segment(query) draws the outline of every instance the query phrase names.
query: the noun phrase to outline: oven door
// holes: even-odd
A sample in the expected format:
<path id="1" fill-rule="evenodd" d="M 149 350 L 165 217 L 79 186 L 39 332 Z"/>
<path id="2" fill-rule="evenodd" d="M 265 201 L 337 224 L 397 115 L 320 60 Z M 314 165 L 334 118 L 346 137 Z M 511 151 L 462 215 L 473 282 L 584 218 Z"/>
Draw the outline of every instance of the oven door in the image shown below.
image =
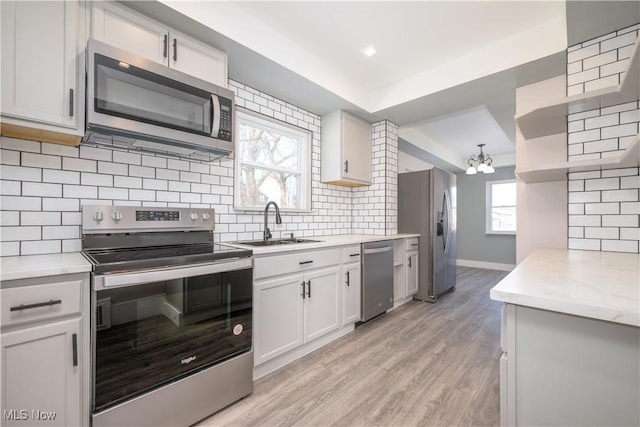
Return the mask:
<path id="1" fill-rule="evenodd" d="M 96 413 L 218 363 L 250 351 L 252 343 L 252 264 L 251 259 L 219 262 L 190 267 L 99 276 L 93 278 L 92 306 L 94 323 L 93 334 L 94 377 L 93 386 L 93 412 Z"/>

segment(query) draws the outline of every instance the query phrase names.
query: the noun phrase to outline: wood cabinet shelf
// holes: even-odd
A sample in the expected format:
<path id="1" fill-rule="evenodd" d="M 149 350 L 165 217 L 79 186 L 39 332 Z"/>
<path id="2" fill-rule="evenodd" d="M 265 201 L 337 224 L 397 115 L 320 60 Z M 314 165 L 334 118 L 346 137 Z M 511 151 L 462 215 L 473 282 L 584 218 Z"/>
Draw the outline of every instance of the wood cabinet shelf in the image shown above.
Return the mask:
<path id="1" fill-rule="evenodd" d="M 640 166 L 640 134 L 638 134 L 627 149 L 616 154 L 605 158 L 563 162 L 540 165 L 538 168 L 516 170 L 515 174 L 525 182 L 530 183 L 561 181 L 566 181 L 568 172 L 576 172 Z"/>
<path id="2" fill-rule="evenodd" d="M 522 114 L 516 116 L 516 122 L 525 139 L 532 139 L 555 134 L 567 131 L 567 115 L 604 107 L 620 104 L 640 99 L 640 42 L 636 42 L 635 48 L 630 60 L 629 66 L 622 76 L 621 84 L 581 94 L 570 96 L 547 102 Z"/>

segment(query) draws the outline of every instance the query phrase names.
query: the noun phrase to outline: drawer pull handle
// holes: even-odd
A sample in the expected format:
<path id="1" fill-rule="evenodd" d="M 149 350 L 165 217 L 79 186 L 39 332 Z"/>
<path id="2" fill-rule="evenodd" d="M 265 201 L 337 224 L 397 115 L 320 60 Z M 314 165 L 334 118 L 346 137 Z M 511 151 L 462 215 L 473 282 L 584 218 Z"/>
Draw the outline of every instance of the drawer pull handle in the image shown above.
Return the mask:
<path id="1" fill-rule="evenodd" d="M 309 279 L 307 282 L 308 289 L 307 287 L 307 297 L 310 298 L 311 298 L 311 282 Z"/>
<path id="2" fill-rule="evenodd" d="M 301 284 L 302 288 L 302 292 L 301 294 L 303 301 L 306 298 L 305 293 L 305 281 L 302 281 Z"/>
<path id="3" fill-rule="evenodd" d="M 355 257 L 360 255 L 360 253 L 355 253 L 348 255 L 351 257 Z"/>
<path id="4" fill-rule="evenodd" d="M 10 311 L 18 311 L 22 310 L 35 308 L 60 304 L 62 303 L 62 300 L 57 299 L 59 300 L 50 300 L 46 302 L 42 302 L 38 303 L 23 305 L 25 304 L 22 304 L 18 306 L 14 306 L 10 308 Z"/>
<path id="5" fill-rule="evenodd" d="M 415 243 L 412 243 L 411 246 L 416 247 L 419 245 Z"/>
<path id="6" fill-rule="evenodd" d="M 347 271 L 346 274 L 346 285 L 349 286 L 350 286 L 350 271 Z"/>
<path id="7" fill-rule="evenodd" d="M 302 265 L 309 264 L 313 263 L 313 260 L 309 260 L 307 261 L 303 261 L 299 262 L 299 265 Z"/>
<path id="8" fill-rule="evenodd" d="M 73 332 L 72 337 L 72 354 L 73 366 L 77 366 L 78 364 L 78 357 L 77 338 L 77 334 Z"/>

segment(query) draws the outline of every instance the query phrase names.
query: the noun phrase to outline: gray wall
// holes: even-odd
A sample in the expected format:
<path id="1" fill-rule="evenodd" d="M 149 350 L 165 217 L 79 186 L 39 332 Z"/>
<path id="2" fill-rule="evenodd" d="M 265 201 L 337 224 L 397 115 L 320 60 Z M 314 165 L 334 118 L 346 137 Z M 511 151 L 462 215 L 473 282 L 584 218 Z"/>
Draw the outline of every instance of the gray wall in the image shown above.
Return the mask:
<path id="1" fill-rule="evenodd" d="M 515 167 L 508 167 L 496 168 L 495 173 L 487 175 L 480 173 L 468 176 L 464 172 L 457 174 L 457 259 L 464 260 L 516 265 L 516 235 L 503 235 L 485 234 L 486 181 L 515 179 L 514 171 Z"/>

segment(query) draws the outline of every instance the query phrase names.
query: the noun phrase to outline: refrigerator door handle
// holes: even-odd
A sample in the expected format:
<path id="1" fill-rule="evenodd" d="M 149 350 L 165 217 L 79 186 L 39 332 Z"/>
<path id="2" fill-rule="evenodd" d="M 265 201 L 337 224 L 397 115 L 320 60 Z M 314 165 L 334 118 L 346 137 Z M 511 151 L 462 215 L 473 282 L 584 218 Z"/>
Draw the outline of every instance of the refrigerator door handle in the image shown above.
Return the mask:
<path id="1" fill-rule="evenodd" d="M 443 207 L 447 221 L 446 228 L 445 226 L 446 233 L 443 237 L 444 241 L 444 253 L 447 254 L 449 250 L 450 239 L 451 233 L 451 203 L 448 190 L 445 189 L 444 194 L 443 203 Z"/>

